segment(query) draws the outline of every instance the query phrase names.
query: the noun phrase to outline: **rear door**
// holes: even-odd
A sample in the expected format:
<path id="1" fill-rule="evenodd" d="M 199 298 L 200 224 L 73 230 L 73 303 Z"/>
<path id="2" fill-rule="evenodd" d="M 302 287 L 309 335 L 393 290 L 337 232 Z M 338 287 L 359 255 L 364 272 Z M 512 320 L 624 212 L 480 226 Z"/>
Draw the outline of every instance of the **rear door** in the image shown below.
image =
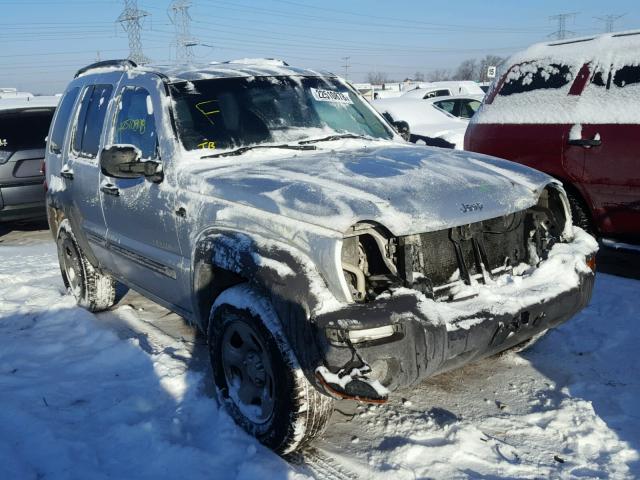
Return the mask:
<path id="1" fill-rule="evenodd" d="M 638 98 L 640 98 L 640 65 L 623 65 L 614 65 L 606 80 L 606 109 L 616 113 L 616 118 L 608 118 L 606 123 L 598 124 L 587 124 L 582 126 L 582 139 L 595 139 L 599 144 L 585 150 L 585 163 L 583 183 L 589 192 L 597 214 L 602 233 L 618 236 L 640 238 L 640 117 L 638 113 Z"/>
<path id="2" fill-rule="evenodd" d="M 99 183 L 98 151 L 109 104 L 114 90 L 113 84 L 105 84 L 86 85 L 80 93 L 80 101 L 75 113 L 71 136 L 65 160 L 60 170 L 60 175 L 71 200 L 72 215 L 70 217 L 74 224 L 74 229 L 83 233 L 91 244 L 92 250 L 100 263 L 109 265 L 109 253 L 106 247 L 106 225 L 100 204 Z"/>
<path id="3" fill-rule="evenodd" d="M 169 169 L 159 150 L 158 125 L 162 125 L 162 102 L 155 83 L 138 77 L 135 82 L 126 80 L 120 85 L 106 142 L 113 145 L 124 144 L 137 146 L 142 153 L 142 160 L 153 160 L 162 164 L 165 177 L 161 182 L 155 183 L 146 178 L 128 179 L 113 178 L 101 173 L 100 194 L 108 231 L 108 239 L 117 274 L 137 288 L 179 311 L 190 304 L 181 287 L 185 270 L 177 237 L 175 203 L 175 190 L 167 173 Z"/>

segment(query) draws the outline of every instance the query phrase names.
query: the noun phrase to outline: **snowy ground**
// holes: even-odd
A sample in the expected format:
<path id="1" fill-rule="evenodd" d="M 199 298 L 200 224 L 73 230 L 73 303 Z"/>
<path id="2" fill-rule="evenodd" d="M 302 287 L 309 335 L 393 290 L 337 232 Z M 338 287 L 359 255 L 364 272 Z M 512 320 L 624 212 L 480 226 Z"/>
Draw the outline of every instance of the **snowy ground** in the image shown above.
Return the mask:
<path id="1" fill-rule="evenodd" d="M 0 479 L 201 478 L 458 478 L 627 478 L 640 477 L 640 329 L 640 281 L 602 274 L 598 278 L 592 304 L 581 314 L 541 340 L 528 353 L 501 355 L 441 376 L 394 396 L 387 406 L 367 407 L 345 402 L 339 404 L 328 433 L 311 448 L 287 462 L 263 448 L 234 425 L 214 404 L 205 348 L 200 338 L 175 315 L 130 292 L 113 311 L 96 316 L 76 307 L 62 287 L 53 243 L 47 233 L 35 231 L 0 236 Z"/>

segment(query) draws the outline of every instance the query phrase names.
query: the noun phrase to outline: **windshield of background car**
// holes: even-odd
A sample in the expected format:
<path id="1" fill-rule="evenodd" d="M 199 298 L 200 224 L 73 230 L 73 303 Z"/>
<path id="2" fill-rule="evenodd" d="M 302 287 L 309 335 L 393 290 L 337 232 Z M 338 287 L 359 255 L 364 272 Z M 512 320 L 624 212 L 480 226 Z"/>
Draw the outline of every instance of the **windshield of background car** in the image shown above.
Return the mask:
<path id="1" fill-rule="evenodd" d="M 277 76 L 203 80 L 171 84 L 171 92 L 174 102 L 178 130 L 182 143 L 187 150 L 208 149 L 230 149 L 243 146 L 277 142 L 286 143 L 322 137 L 335 134 L 352 134 L 375 138 L 390 139 L 394 135 L 362 99 L 336 78 Z"/>
<path id="2" fill-rule="evenodd" d="M 25 110 L 8 112 L 0 112 L 0 163 L 4 159 L 6 160 L 11 154 L 19 150 L 36 149 L 40 149 L 45 148 L 46 143 L 46 139 L 54 112 L 54 109 L 29 109 Z"/>

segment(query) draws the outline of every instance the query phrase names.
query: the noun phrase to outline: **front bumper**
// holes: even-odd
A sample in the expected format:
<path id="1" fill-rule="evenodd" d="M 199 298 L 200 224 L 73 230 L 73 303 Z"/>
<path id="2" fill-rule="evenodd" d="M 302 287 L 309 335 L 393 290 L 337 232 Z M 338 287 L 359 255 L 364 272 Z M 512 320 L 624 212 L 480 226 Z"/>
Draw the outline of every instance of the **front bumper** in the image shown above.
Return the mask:
<path id="1" fill-rule="evenodd" d="M 594 283 L 594 273 L 583 270 L 575 287 L 563 291 L 552 298 L 536 302 L 521 304 L 521 308 L 498 314 L 487 311 L 470 311 L 456 319 L 455 323 L 443 322 L 435 302 L 425 303 L 409 291 L 403 290 L 397 294 L 370 304 L 350 305 L 346 308 L 316 317 L 319 332 L 342 331 L 346 336 L 350 330 L 369 329 L 393 324 L 394 333 L 386 338 L 356 343 L 348 341 L 337 341 L 334 334 L 324 335 L 320 341 L 324 359 L 324 365 L 329 371 L 336 373 L 358 367 L 357 362 L 366 363 L 371 369 L 370 377 L 390 390 L 406 387 L 428 377 L 463 365 L 469 362 L 494 354 L 523 342 L 539 333 L 563 323 L 587 305 L 590 300 Z"/>

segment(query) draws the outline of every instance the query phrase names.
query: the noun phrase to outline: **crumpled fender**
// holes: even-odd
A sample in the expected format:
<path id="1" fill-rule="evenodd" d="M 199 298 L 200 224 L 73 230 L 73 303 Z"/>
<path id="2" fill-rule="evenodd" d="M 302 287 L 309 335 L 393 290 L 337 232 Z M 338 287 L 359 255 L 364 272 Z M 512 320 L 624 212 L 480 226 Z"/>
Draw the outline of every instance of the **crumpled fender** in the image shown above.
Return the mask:
<path id="1" fill-rule="evenodd" d="M 204 232 L 196 243 L 192 265 L 194 309 L 202 330 L 208 333 L 208 320 L 211 307 L 216 297 L 229 287 L 246 282 L 269 299 L 278 315 L 284 333 L 307 377 L 315 383 L 313 372 L 317 366 L 321 355 L 317 342 L 316 325 L 312 318 L 315 311 L 327 302 L 336 301 L 329 291 L 323 279 L 311 261 L 303 253 L 293 249 L 290 245 L 238 232 L 212 229 Z"/>

